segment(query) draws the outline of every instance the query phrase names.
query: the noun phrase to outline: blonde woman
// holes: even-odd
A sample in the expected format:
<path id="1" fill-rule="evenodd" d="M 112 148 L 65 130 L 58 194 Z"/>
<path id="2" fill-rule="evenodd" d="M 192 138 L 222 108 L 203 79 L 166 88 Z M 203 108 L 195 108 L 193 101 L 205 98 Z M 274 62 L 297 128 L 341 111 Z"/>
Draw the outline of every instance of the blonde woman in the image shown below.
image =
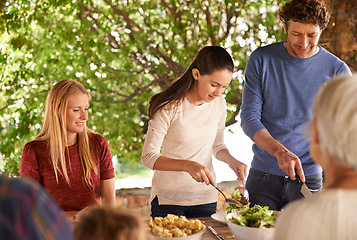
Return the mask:
<path id="1" fill-rule="evenodd" d="M 321 193 L 317 193 L 305 199 L 294 202 L 287 206 L 279 216 L 277 222 L 275 240 L 281 240 L 285 239 L 294 240 L 313 240 L 317 239 L 332 240 L 349 240 L 356 239 L 357 233 L 357 220 L 356 216 L 357 212 L 357 121 L 357 74 L 350 76 L 343 76 L 337 77 L 327 83 L 318 93 L 315 99 L 313 110 L 313 120 L 311 126 L 311 132 L 310 151 L 314 161 L 321 166 L 324 172 L 324 188 Z"/>
<path id="2" fill-rule="evenodd" d="M 45 114 L 41 132 L 36 136 L 34 140 L 27 143 L 24 147 L 22 154 L 20 173 L 20 177 L 30 177 L 44 186 L 47 190 L 57 201 L 59 205 L 65 212 L 70 221 L 74 221 L 79 212 L 89 206 L 101 203 L 105 205 L 114 206 L 115 198 L 114 170 L 110 151 L 108 143 L 105 138 L 86 127 L 86 122 L 88 118 L 88 114 L 89 102 L 91 98 L 87 90 L 79 83 L 73 80 L 62 80 L 54 85 L 47 95 Z"/>

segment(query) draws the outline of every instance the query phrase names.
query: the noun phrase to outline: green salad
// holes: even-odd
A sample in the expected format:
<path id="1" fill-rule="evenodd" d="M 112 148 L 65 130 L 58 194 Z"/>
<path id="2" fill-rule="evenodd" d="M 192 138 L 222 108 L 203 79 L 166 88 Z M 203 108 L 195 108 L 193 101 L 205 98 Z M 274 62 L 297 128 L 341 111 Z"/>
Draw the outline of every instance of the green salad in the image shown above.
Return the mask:
<path id="1" fill-rule="evenodd" d="M 231 221 L 236 224 L 243 226 L 261 228 L 269 228 L 274 227 L 275 224 L 276 214 L 273 210 L 269 210 L 268 206 L 263 207 L 259 205 L 252 206 L 251 208 L 249 202 L 248 204 L 239 206 L 234 204 L 230 204 L 225 210 L 227 214 L 232 212 L 232 217 Z M 234 190 L 232 194 L 233 198 L 237 199 L 241 197 L 239 190 Z"/>

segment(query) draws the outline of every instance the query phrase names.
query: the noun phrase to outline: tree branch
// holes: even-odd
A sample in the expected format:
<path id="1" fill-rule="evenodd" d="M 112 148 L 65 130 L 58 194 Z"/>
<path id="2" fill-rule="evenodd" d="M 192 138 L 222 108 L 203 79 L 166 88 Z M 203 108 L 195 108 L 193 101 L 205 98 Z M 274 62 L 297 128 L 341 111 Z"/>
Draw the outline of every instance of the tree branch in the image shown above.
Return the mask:
<path id="1" fill-rule="evenodd" d="M 211 19 L 211 15 L 209 7 L 211 6 L 207 5 L 204 7 L 204 11 L 206 16 L 206 22 L 208 29 L 212 29 L 213 27 L 212 21 Z M 217 45 L 216 37 L 216 33 L 212 32 L 214 31 L 209 31 L 209 37 L 212 44 L 213 45 Z"/>

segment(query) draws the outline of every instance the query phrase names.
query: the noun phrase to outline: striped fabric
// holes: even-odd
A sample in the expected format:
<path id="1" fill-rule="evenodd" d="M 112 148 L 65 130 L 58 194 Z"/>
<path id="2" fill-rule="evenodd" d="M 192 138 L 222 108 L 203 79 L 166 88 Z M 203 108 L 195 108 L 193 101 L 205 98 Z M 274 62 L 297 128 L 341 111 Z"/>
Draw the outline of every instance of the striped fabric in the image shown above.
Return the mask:
<path id="1" fill-rule="evenodd" d="M 50 240 L 55 239 L 64 239 L 69 240 L 74 239 L 72 231 L 72 227 L 59 207 L 52 197 L 47 192 L 42 186 L 30 180 L 15 178 L 9 178 L 4 175 L 0 175 L 0 239 L 19 239 L 24 240 L 29 239 L 33 240 L 40 239 L 46 239 Z"/>

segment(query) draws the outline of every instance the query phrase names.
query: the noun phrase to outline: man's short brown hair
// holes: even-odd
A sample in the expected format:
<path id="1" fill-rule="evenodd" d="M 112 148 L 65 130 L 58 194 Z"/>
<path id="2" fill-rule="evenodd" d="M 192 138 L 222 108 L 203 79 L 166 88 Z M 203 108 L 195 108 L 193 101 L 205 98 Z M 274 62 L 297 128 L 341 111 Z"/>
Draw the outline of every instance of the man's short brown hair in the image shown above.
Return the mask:
<path id="1" fill-rule="evenodd" d="M 279 17 L 283 24 L 287 27 L 290 20 L 297 22 L 309 24 L 318 25 L 322 31 L 326 28 L 330 18 L 330 16 L 323 1 L 319 0 L 292 0 L 284 5 L 279 12 Z"/>

